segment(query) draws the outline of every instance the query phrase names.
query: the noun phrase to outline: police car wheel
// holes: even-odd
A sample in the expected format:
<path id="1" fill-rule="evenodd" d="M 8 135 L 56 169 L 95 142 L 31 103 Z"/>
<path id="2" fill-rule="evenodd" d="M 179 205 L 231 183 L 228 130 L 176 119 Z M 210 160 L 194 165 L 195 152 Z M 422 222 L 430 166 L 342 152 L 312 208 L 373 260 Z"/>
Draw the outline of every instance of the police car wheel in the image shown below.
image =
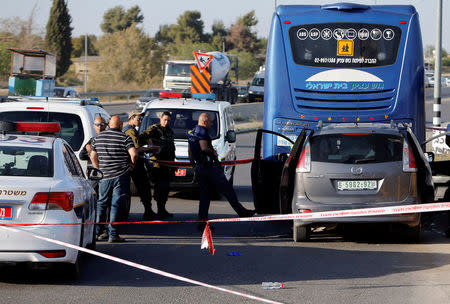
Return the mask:
<path id="1" fill-rule="evenodd" d="M 5 132 L 11 132 L 16 130 L 16 124 L 14 122 L 8 121 L 0 121 L 0 131 Z"/>
<path id="2" fill-rule="evenodd" d="M 80 269 L 79 265 L 80 255 L 78 251 L 76 262 L 75 260 L 75 263 L 65 263 L 63 266 L 63 270 L 62 268 L 64 278 L 70 280 L 78 280 L 80 277 Z"/>

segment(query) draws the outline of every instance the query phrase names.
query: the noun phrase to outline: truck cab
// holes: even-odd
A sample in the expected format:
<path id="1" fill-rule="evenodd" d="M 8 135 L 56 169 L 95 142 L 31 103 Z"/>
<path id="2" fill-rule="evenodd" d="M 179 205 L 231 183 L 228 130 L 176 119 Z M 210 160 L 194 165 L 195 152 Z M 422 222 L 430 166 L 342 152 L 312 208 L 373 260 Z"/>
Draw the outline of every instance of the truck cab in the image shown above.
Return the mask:
<path id="1" fill-rule="evenodd" d="M 190 66 L 196 64 L 196 62 L 192 60 L 171 60 L 166 62 L 165 67 L 164 75 L 163 86 L 165 90 L 169 90 L 181 92 L 182 91 L 189 90 L 191 86 Z"/>

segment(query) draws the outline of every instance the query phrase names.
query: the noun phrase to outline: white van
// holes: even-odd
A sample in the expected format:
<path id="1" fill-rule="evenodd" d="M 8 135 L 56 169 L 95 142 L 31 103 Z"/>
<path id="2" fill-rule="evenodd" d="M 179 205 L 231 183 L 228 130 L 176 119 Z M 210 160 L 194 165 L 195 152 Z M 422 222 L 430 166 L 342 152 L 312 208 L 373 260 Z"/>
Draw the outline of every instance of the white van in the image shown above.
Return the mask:
<path id="1" fill-rule="evenodd" d="M 99 105 L 98 101 L 94 101 L 77 98 L 35 97 L 18 97 L 10 96 L 0 103 L 0 121 L 27 122 L 56 122 L 60 123 L 61 131 L 55 135 L 64 139 L 71 147 L 77 156 L 85 173 L 87 168 L 87 162 L 79 160 L 79 152 L 90 139 L 96 135 L 93 124 L 96 117 L 101 115 L 107 122 L 111 116 Z"/>
<path id="2" fill-rule="evenodd" d="M 191 130 L 197 125 L 199 115 L 204 112 L 209 113 L 213 119 L 212 126 L 209 132 L 212 139 L 212 145 L 216 150 L 220 161 L 236 159 L 236 144 L 235 146 L 236 135 L 234 129 L 234 122 L 230 103 L 223 101 L 196 100 L 187 98 L 173 98 L 165 99 L 159 98 L 150 101 L 143 110 L 144 116 L 142 123 L 139 129 L 139 133 L 145 131 L 149 126 L 159 123 L 161 114 L 166 110 L 172 114 L 170 125 L 174 132 L 175 138 L 175 147 L 176 161 L 181 162 L 189 162 L 187 132 Z M 185 168 L 180 167 L 177 170 L 171 186 L 174 188 L 184 188 L 195 187 L 196 183 L 193 169 L 189 167 Z M 233 182 L 234 166 L 224 166 L 224 174 L 231 183 Z"/>
<path id="3" fill-rule="evenodd" d="M 249 102 L 251 102 L 260 101 L 260 102 L 264 101 L 264 87 L 265 69 L 262 69 L 256 73 L 248 90 L 248 96 Z"/>

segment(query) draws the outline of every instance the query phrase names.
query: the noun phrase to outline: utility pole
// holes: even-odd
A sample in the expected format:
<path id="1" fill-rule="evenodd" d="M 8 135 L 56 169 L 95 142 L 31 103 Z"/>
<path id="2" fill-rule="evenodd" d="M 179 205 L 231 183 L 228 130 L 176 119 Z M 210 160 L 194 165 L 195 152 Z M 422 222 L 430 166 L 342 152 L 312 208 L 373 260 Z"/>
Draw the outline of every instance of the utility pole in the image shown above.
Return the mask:
<path id="1" fill-rule="evenodd" d="M 87 72 L 87 67 L 88 69 L 87 60 L 87 53 L 88 49 L 87 44 L 87 33 L 85 36 L 85 57 L 84 74 L 84 92 L 87 93 L 87 79 L 88 81 Z"/>
<path id="2" fill-rule="evenodd" d="M 442 0 L 437 0 L 437 7 L 436 30 L 435 58 L 434 83 L 434 93 L 433 116 L 433 126 L 441 126 L 441 60 L 442 54 L 441 56 L 442 42 Z"/>

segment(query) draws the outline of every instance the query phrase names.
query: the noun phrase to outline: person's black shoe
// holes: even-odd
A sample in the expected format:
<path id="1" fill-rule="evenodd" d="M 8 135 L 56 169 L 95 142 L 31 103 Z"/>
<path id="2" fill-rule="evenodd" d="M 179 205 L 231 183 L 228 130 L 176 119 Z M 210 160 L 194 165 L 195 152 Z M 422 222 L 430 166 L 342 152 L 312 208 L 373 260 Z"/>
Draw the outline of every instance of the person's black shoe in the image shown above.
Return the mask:
<path id="1" fill-rule="evenodd" d="M 157 214 L 151 210 L 149 211 L 144 212 L 142 219 L 144 221 L 148 221 L 155 220 L 157 218 Z"/>
<path id="2" fill-rule="evenodd" d="M 168 212 L 168 211 L 164 209 L 165 210 L 159 211 L 158 211 L 157 215 L 156 213 L 156 217 L 160 219 L 164 219 L 173 217 L 173 214 Z"/>
<path id="3" fill-rule="evenodd" d="M 239 217 L 243 218 L 248 217 L 253 217 L 251 216 L 255 215 L 256 211 L 254 210 L 250 210 L 246 209 L 245 211 L 240 214 L 239 213 Z"/>

